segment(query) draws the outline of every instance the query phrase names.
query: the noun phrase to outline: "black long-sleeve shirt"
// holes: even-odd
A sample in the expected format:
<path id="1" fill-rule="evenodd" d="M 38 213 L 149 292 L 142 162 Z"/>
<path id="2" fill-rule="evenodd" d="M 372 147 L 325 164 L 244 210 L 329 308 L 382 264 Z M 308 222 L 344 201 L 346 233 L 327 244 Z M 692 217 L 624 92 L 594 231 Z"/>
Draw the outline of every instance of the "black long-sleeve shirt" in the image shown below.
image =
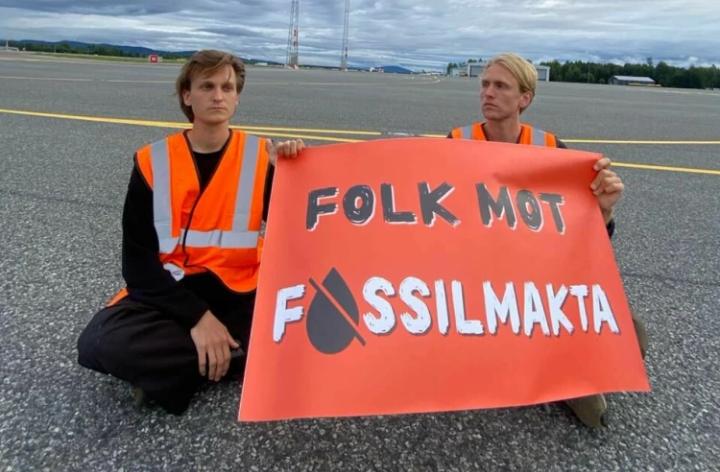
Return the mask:
<path id="1" fill-rule="evenodd" d="M 248 294 L 237 293 L 226 287 L 220 279 L 211 272 L 189 275 L 177 281 L 163 267 L 158 256 L 159 252 L 159 243 L 153 220 L 153 191 L 141 175 L 135 158 L 135 164 L 131 174 L 123 214 L 122 272 L 132 299 L 157 308 L 177 318 L 179 322 L 189 329 L 195 325 L 208 309 L 216 314 L 227 313 L 240 304 L 237 302 Z M 192 156 L 197 168 L 201 194 L 207 186 L 228 144 L 229 139 L 220 151 L 209 153 L 192 152 Z M 267 173 L 264 198 L 263 219 L 266 219 L 274 170 L 271 165 Z"/>

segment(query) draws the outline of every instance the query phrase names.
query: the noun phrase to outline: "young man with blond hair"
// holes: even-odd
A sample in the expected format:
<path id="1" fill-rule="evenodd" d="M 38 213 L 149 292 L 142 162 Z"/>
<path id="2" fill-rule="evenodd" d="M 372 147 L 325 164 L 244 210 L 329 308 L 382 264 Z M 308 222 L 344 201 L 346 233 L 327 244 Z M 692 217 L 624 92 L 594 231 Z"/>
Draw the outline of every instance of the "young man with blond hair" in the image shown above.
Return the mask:
<path id="1" fill-rule="evenodd" d="M 204 381 L 220 381 L 231 370 L 241 376 L 244 362 L 242 354 L 248 343 L 262 243 L 262 226 L 266 216 L 275 159 L 279 156 L 294 157 L 304 147 L 301 140 L 288 141 L 278 144 L 230 128 L 230 121 L 236 110 L 245 80 L 245 67 L 239 58 L 221 51 L 206 50 L 195 53 L 183 67 L 175 84 L 181 110 L 192 124 L 191 130 L 174 134 L 136 151 L 123 213 L 122 272 L 127 286 L 93 317 L 78 340 L 79 363 L 88 368 L 126 380 L 133 385 L 137 401 L 152 400 L 171 413 L 180 414 L 187 408 L 193 395 Z"/>
<path id="2" fill-rule="evenodd" d="M 481 109 L 484 121 L 453 129 L 447 137 L 458 139 L 470 139 L 562 148 L 567 146 L 553 134 L 521 122 L 520 116 L 531 104 L 535 96 L 537 80 L 537 72 L 534 66 L 525 59 L 514 53 L 504 53 L 490 59 L 486 64 L 481 77 Z M 606 225 L 609 237 L 613 234 L 615 226 L 613 215 L 614 206 L 620 198 L 624 189 L 624 185 L 620 177 L 610 169 L 611 163 L 610 159 L 604 157 L 595 162 L 594 169 L 597 173 L 589 188 L 596 197 Z M 582 422 L 589 426 L 596 427 L 603 425 L 607 404 L 604 395 L 594 395 L 566 401 L 566 403 Z M 644 325 L 633 316 L 634 323 L 643 357 L 647 346 L 647 341 Z"/>

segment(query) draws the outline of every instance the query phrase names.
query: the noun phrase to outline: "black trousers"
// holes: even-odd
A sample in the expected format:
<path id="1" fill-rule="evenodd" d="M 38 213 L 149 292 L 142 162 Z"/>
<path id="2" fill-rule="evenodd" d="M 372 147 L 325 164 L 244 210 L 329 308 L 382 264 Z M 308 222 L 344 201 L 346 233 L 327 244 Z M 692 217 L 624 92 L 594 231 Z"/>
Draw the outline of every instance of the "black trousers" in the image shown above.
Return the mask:
<path id="1" fill-rule="evenodd" d="M 125 380 L 144 391 L 146 396 L 171 413 L 180 414 L 186 410 L 193 395 L 207 379 L 199 374 L 197 352 L 188 328 L 181 325 L 170 315 L 152 307 L 132 300 L 127 297 L 114 305 L 100 310 L 92 319 L 78 340 L 78 362 L 84 367 Z M 231 335 L 247 350 L 254 302 L 254 293 L 239 298 L 237 303 L 231 309 L 212 312 L 227 328 Z"/>

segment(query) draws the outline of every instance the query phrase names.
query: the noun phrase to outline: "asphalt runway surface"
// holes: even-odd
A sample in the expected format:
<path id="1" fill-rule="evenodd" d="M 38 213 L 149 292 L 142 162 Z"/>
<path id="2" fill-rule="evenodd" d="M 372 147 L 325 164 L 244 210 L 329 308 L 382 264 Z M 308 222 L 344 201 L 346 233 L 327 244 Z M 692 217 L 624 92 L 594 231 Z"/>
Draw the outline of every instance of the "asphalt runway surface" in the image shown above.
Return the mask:
<path id="1" fill-rule="evenodd" d="M 152 408 L 135 409 L 126 383 L 80 368 L 76 362 L 76 338 L 96 310 L 120 285 L 120 216 L 134 149 L 171 131 L 146 124 L 118 124 L 8 113 L 12 110 L 150 121 L 184 122 L 171 89 L 178 66 L 129 65 L 101 62 L 29 60 L 0 55 L 0 189 L 1 241 L 0 343 L 2 378 L 0 389 L 0 470 L 719 470 L 720 446 L 720 315 L 720 174 L 619 167 L 627 191 L 617 210 L 617 232 L 613 242 L 631 305 L 647 325 L 651 346 L 646 363 L 652 394 L 610 394 L 609 427 L 597 432 L 583 427 L 561 404 L 452 413 L 243 424 L 235 422 L 240 390 L 232 381 L 208 387 L 198 395 L 185 415 L 177 417 Z M 341 134 L 340 130 L 445 134 L 452 127 L 473 121 L 478 109 L 478 81 L 374 74 L 250 68 L 235 123 L 267 127 L 332 129 L 333 133 L 284 132 L 329 138 L 370 139 L 378 136 Z M 540 85 L 538 97 L 524 119 L 569 140 L 572 147 L 602 152 L 622 163 L 720 170 L 720 144 L 597 144 L 573 140 L 720 141 L 720 92 L 550 83 Z M 316 145 L 330 142 L 305 138 Z"/>

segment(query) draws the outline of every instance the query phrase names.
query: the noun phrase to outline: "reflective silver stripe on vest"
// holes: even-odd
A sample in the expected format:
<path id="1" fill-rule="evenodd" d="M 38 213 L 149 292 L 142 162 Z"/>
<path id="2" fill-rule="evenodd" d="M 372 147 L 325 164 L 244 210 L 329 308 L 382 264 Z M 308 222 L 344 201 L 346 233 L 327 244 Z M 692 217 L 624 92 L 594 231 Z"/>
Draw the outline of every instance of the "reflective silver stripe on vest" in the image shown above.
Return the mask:
<path id="1" fill-rule="evenodd" d="M 154 225 L 157 233 L 159 244 L 159 251 L 162 253 L 171 253 L 178 243 L 178 238 L 173 238 L 172 233 L 172 219 L 170 183 L 170 167 L 167 140 L 164 139 L 151 144 L 151 160 L 153 175 L 153 209 Z"/>
<path id="2" fill-rule="evenodd" d="M 183 235 L 187 235 L 185 242 L 186 247 L 202 248 L 207 247 L 234 248 L 256 248 L 259 236 L 259 232 L 240 232 L 216 230 L 210 231 L 203 231 L 191 230 L 187 232 L 183 231 Z"/>
<path id="3" fill-rule="evenodd" d="M 246 135 L 244 148 L 243 152 L 242 167 L 240 171 L 240 178 L 237 188 L 232 230 L 234 232 L 240 232 L 249 230 L 250 220 L 250 214 L 252 199 L 254 193 L 255 173 L 257 163 L 260 141 L 256 136 Z"/>
<path id="4" fill-rule="evenodd" d="M 462 132 L 462 138 L 467 139 L 473 139 L 473 126 L 472 124 L 461 128 Z"/>
<path id="5" fill-rule="evenodd" d="M 216 247 L 228 249 L 250 249 L 258 246 L 259 231 L 249 231 L 251 205 L 254 192 L 255 173 L 259 148 L 259 138 L 247 135 L 242 158 L 242 166 L 237 187 L 232 227 L 230 231 L 215 230 L 209 231 L 183 230 L 178 238 L 172 237 L 172 213 L 169 154 L 166 139 L 155 143 L 151 147 L 151 158 L 153 170 L 153 200 L 154 222 L 159 242 L 159 252 L 170 254 L 184 237 L 186 247 L 204 248 L 209 247 Z"/>
<path id="6" fill-rule="evenodd" d="M 546 132 L 542 130 L 533 127 L 532 131 L 531 144 L 538 146 L 545 146 L 546 142 L 545 138 L 546 136 Z"/>

